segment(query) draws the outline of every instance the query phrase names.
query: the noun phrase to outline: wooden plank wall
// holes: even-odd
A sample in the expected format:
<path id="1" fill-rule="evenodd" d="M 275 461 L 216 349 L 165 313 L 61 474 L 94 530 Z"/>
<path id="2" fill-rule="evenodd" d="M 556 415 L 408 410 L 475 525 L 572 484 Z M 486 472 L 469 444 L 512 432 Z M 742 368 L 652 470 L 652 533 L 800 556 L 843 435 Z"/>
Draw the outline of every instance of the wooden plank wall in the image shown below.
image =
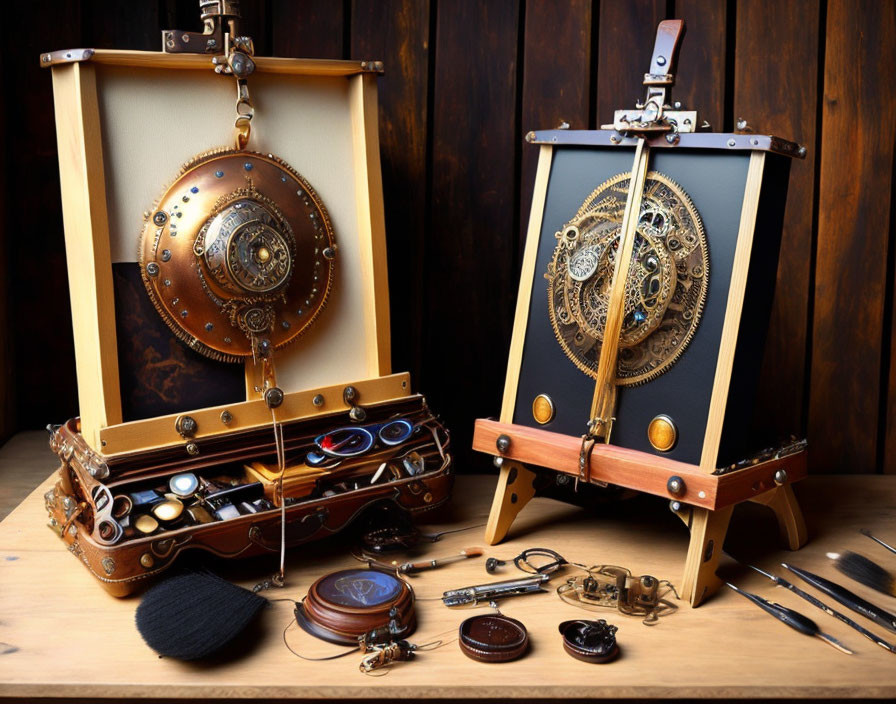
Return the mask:
<path id="1" fill-rule="evenodd" d="M 408 369 L 453 430 L 459 470 L 485 465 L 468 451 L 473 419 L 498 413 L 536 152 L 522 141 L 526 131 L 567 122 L 574 128 L 596 127 L 639 96 L 657 22 L 666 17 L 684 18 L 688 28 L 680 59 L 678 98 L 719 130 L 730 130 L 739 116 L 756 128 L 805 143 L 809 157 L 792 168 L 781 263 L 760 392 L 764 410 L 755 422 L 776 431 L 809 434 L 812 472 L 896 472 L 896 321 L 894 317 L 894 133 L 896 101 L 887 89 L 896 56 L 896 3 L 871 0 L 631 0 L 625 3 L 608 0 L 243 0 L 246 30 L 261 54 L 384 60 L 387 72 L 380 82 L 380 128 L 389 253 L 395 370 Z M 194 0 L 83 0 L 56 4 L 22 3 L 11 16 L 2 51 L 8 94 L 18 98 L 3 116 L 7 136 L 2 201 L 6 203 L 0 321 L 7 320 L 0 357 L 6 411 L 0 419 L 2 435 L 73 416 L 76 405 L 49 74 L 38 69 L 39 51 L 72 46 L 158 49 L 160 28 L 196 28 Z"/>

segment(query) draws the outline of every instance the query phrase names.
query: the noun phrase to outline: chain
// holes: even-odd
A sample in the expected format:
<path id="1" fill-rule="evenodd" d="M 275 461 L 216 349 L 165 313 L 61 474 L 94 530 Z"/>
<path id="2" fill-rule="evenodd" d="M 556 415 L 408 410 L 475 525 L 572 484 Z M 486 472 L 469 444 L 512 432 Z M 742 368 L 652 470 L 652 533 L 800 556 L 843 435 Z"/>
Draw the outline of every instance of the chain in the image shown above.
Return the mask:
<path id="1" fill-rule="evenodd" d="M 213 61 L 216 73 L 233 75 L 237 82 L 236 118 L 234 123 L 236 147 L 241 150 L 247 146 L 251 131 L 251 121 L 254 115 L 254 105 L 250 96 L 247 79 L 255 71 L 255 63 L 252 57 L 254 53 L 254 46 L 251 38 L 243 36 L 232 37 L 226 34 L 225 57 L 215 57 Z"/>

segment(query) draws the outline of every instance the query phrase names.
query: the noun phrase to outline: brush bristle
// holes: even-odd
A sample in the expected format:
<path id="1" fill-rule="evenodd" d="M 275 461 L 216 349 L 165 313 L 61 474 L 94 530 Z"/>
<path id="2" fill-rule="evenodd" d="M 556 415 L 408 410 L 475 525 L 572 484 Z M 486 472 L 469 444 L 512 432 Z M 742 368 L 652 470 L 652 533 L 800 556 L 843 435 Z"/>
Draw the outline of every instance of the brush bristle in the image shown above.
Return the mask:
<path id="1" fill-rule="evenodd" d="M 847 551 L 834 560 L 835 567 L 842 573 L 854 580 L 873 589 L 891 596 L 896 596 L 896 578 L 885 569 L 862 555 Z"/>

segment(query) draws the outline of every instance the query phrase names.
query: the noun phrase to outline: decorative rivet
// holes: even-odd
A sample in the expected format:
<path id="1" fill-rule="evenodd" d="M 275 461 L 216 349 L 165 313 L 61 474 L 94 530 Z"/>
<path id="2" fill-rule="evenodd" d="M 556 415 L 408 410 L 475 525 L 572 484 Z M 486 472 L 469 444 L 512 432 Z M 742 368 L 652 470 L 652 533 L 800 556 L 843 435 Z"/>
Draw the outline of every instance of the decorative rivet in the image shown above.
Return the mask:
<path id="1" fill-rule="evenodd" d="M 358 393 L 356 388 L 352 386 L 346 386 L 343 391 L 343 399 L 345 403 L 351 405 L 358 397 Z"/>
<path id="2" fill-rule="evenodd" d="M 171 254 L 170 250 L 166 249 L 162 251 L 162 257 L 161 257 L 163 262 L 168 262 L 171 258 Z"/>
<path id="3" fill-rule="evenodd" d="M 539 394 L 534 399 L 532 405 L 532 413 L 534 418 L 538 423 L 543 425 L 548 423 L 554 418 L 555 412 L 555 408 L 552 400 L 547 394 Z"/>
<path id="4" fill-rule="evenodd" d="M 432 502 L 433 498 L 432 494 L 428 491 L 423 497 L 423 502 L 428 503 Z"/>
<path id="5" fill-rule="evenodd" d="M 232 414 L 227 410 L 223 410 L 220 415 L 220 420 L 224 425 L 228 425 L 232 422 L 233 418 Z"/>
<path id="6" fill-rule="evenodd" d="M 676 475 L 669 478 L 667 482 L 667 489 L 671 494 L 676 495 L 683 494 L 686 488 L 684 480 L 679 476 Z"/>
<path id="7" fill-rule="evenodd" d="M 610 136 L 610 139 L 611 143 L 615 144 L 619 144 L 621 140 L 619 136 L 615 134 L 614 134 Z"/>
<path id="8" fill-rule="evenodd" d="M 224 172 L 220 170 L 217 170 L 215 173 L 216 178 L 221 178 L 224 176 Z"/>
<path id="9" fill-rule="evenodd" d="M 168 218 L 167 214 L 163 211 L 159 211 L 154 214 L 153 218 L 153 222 L 158 226 L 162 226 L 167 222 Z"/>
<path id="10" fill-rule="evenodd" d="M 269 408 L 277 408 L 283 403 L 284 397 L 284 392 L 278 387 L 271 387 L 265 391 L 264 396 L 265 402 Z"/>
<path id="11" fill-rule="evenodd" d="M 332 261 L 335 257 L 335 249 L 331 247 L 328 247 L 323 250 L 323 256 L 327 259 Z"/>
<path id="12" fill-rule="evenodd" d="M 356 406 L 352 407 L 349 413 L 349 417 L 356 422 L 361 422 L 365 420 L 367 415 L 365 410 L 360 407 Z"/>
<path id="13" fill-rule="evenodd" d="M 501 434 L 496 441 L 496 447 L 500 453 L 505 454 L 509 450 L 511 443 L 511 438 L 505 434 Z"/>
<path id="14" fill-rule="evenodd" d="M 154 565 L 154 560 L 153 556 L 149 553 L 144 553 L 140 558 L 140 565 L 147 569 L 151 569 Z"/>
<path id="15" fill-rule="evenodd" d="M 732 138 L 727 141 L 727 146 L 730 147 L 735 147 L 736 145 L 736 141 Z"/>
<path id="16" fill-rule="evenodd" d="M 675 500 L 671 500 L 669 504 L 669 507 L 672 512 L 676 512 L 680 511 L 682 506 L 680 502 Z"/>
<path id="17" fill-rule="evenodd" d="M 805 157 L 807 154 L 807 148 L 804 146 L 800 146 L 798 150 L 798 155 L 801 157 Z"/>
<path id="18" fill-rule="evenodd" d="M 666 59 L 664 56 L 660 55 L 661 56 L 658 56 L 656 61 L 657 65 L 662 66 L 666 64 Z"/>
<path id="19" fill-rule="evenodd" d="M 673 145 L 678 143 L 680 140 L 680 135 L 674 132 L 666 134 L 665 138 L 668 143 Z"/>
<path id="20" fill-rule="evenodd" d="M 159 271 L 159 265 L 155 262 L 149 262 L 146 266 L 146 271 L 148 275 L 154 277 L 158 275 Z"/>
<path id="21" fill-rule="evenodd" d="M 495 456 L 493 459 L 493 464 L 496 468 L 500 468 L 502 467 L 504 462 L 504 458 L 499 456 Z"/>
<path id="22" fill-rule="evenodd" d="M 774 480 L 777 485 L 781 485 L 785 484 L 788 480 L 788 476 L 786 470 L 780 469 L 775 472 L 774 476 Z"/>
<path id="23" fill-rule="evenodd" d="M 115 570 L 116 564 L 113 558 L 107 556 L 102 559 L 101 564 L 104 570 L 107 575 L 111 575 Z"/>
<path id="24" fill-rule="evenodd" d="M 322 407 L 324 404 L 324 399 L 323 395 L 317 393 L 312 400 L 312 404 L 316 407 Z"/>
<path id="25" fill-rule="evenodd" d="M 182 437 L 189 438 L 194 437 L 198 429 L 198 423 L 192 416 L 186 415 L 177 417 L 175 421 L 175 429 Z"/>
<path id="26" fill-rule="evenodd" d="M 204 326 L 206 331 L 211 332 L 214 328 L 214 327 L 213 323 L 209 322 L 208 322 Z"/>
<path id="27" fill-rule="evenodd" d="M 253 165 L 249 162 L 245 162 L 243 166 L 246 171 L 251 171 L 253 167 Z"/>
<path id="28" fill-rule="evenodd" d="M 189 442 L 185 447 L 186 452 L 190 455 L 194 456 L 198 455 L 200 451 L 198 445 L 194 442 Z"/>

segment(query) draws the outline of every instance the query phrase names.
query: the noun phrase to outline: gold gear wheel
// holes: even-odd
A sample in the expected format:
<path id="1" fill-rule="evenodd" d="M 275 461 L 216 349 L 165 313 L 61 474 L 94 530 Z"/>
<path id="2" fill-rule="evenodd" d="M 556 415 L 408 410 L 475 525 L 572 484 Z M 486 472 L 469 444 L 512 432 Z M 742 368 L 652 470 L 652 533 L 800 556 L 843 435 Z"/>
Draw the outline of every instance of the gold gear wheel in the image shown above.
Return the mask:
<path id="1" fill-rule="evenodd" d="M 665 175 L 653 170 L 647 174 L 629 273 L 625 285 L 624 315 L 619 345 L 617 384 L 627 386 L 648 382 L 668 370 L 682 354 L 697 329 L 707 295 L 709 267 L 708 246 L 700 216 L 683 187 Z M 573 218 L 556 233 L 557 244 L 547 270 L 549 315 L 555 335 L 565 354 L 586 374 L 596 379 L 610 291 L 631 173 L 621 173 L 603 183 L 588 196 Z"/>

